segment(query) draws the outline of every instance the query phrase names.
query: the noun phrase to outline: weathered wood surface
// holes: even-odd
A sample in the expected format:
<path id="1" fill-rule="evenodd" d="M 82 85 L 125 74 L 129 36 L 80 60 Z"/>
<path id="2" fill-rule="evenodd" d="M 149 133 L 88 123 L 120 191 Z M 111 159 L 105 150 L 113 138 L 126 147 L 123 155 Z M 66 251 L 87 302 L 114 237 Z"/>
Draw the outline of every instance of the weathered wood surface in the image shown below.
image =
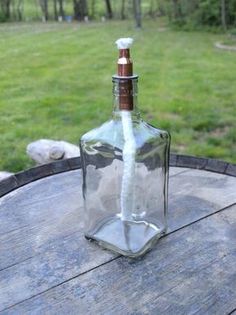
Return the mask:
<path id="1" fill-rule="evenodd" d="M 216 214 L 178 231 L 160 240 L 159 245 L 142 259 L 135 261 L 120 257 L 110 262 L 74 278 L 41 294 L 21 303 L 10 309 L 4 314 L 31 314 L 35 312 L 41 312 L 40 314 L 146 314 L 217 314 L 221 315 L 229 314 L 236 304 L 236 265 L 235 261 L 236 243 L 236 233 L 235 229 L 236 219 L 235 213 L 236 207 L 234 206 L 221 213 Z"/>
<path id="2" fill-rule="evenodd" d="M 236 308 L 236 177 L 194 169 L 171 167 L 169 209 L 169 234 L 161 239 L 154 249 L 141 260 L 131 260 L 101 249 L 96 245 L 85 240 L 82 233 L 82 217 L 81 178 L 80 169 L 44 178 L 24 186 L 4 196 L 0 200 L 0 314 L 80 314 L 228 314 Z"/>
<path id="3" fill-rule="evenodd" d="M 80 157 L 76 157 L 57 161 L 49 164 L 45 164 L 14 174 L 8 178 L 0 181 L 0 197 L 18 188 L 31 182 L 47 176 L 81 168 L 81 162 Z M 218 173 L 232 176 L 236 177 L 236 164 L 231 164 L 224 161 L 220 161 L 215 159 L 205 158 L 197 158 L 199 157 L 181 155 L 171 154 L 170 157 L 170 166 L 175 167 L 183 167 L 197 169 L 207 170 Z"/>

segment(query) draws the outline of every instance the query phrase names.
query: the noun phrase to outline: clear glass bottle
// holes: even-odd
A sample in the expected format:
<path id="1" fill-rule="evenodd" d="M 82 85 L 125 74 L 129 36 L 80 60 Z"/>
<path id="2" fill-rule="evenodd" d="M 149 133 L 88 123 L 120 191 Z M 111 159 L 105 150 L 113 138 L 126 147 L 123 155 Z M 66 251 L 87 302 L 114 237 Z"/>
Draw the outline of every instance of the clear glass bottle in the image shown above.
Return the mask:
<path id="1" fill-rule="evenodd" d="M 128 91 L 122 89 L 125 78 L 121 80 L 120 76 L 113 76 L 113 84 L 114 106 L 112 118 L 99 127 L 90 131 L 82 136 L 80 143 L 83 177 L 83 194 L 85 210 L 85 234 L 86 238 L 94 240 L 104 247 L 129 257 L 137 257 L 144 254 L 165 232 L 167 228 L 167 204 L 168 182 L 168 170 L 170 137 L 168 132 L 155 128 L 141 119 L 137 106 L 137 76 L 128 77 L 130 86 L 129 91 L 129 96 L 132 100 L 132 110 L 121 109 L 121 96 Z M 131 137 L 127 136 L 128 129 L 132 132 Z"/>

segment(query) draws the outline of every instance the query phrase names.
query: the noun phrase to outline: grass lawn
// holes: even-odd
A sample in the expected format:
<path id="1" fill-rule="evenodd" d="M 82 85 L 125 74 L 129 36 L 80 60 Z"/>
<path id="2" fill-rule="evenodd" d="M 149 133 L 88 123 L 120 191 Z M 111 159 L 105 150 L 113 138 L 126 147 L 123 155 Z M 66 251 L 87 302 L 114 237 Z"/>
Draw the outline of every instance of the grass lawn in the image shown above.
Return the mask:
<path id="1" fill-rule="evenodd" d="M 198 32 L 180 32 L 161 29 L 156 22 L 145 22 L 143 31 L 134 30 L 132 22 L 93 23 L 85 25 L 71 24 L 0 24 L 0 133 L 1 139 L 0 170 L 18 171 L 34 165 L 25 154 L 25 148 L 28 143 L 40 138 L 61 139 L 76 143 L 84 132 L 100 124 L 109 118 L 112 106 L 111 88 L 112 90 L 111 77 L 116 68 L 117 51 L 113 43 L 119 36 L 133 36 L 135 40 L 132 54 L 135 65 L 135 72 L 140 75 L 139 92 L 139 106 L 144 119 L 161 128 L 169 130 L 172 136 L 172 152 L 219 158 L 231 162 L 236 162 L 236 53 L 214 49 L 214 42 L 224 40 L 224 35 Z"/>

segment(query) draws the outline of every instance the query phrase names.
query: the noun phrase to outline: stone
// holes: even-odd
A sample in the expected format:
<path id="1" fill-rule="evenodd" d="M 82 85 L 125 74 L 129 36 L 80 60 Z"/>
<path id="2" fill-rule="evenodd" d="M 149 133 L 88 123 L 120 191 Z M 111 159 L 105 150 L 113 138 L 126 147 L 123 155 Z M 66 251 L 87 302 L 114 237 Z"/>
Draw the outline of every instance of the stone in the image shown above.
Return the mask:
<path id="1" fill-rule="evenodd" d="M 0 181 L 12 175 L 14 174 L 9 172 L 4 171 L 0 171 Z"/>
<path id="2" fill-rule="evenodd" d="M 78 157 L 80 156 L 80 152 L 79 147 L 75 145 L 68 142 L 62 141 L 58 141 L 47 139 L 40 139 L 29 144 L 27 147 L 26 151 L 28 156 L 34 160 L 37 164 L 44 164 L 59 160 L 70 158 Z"/>

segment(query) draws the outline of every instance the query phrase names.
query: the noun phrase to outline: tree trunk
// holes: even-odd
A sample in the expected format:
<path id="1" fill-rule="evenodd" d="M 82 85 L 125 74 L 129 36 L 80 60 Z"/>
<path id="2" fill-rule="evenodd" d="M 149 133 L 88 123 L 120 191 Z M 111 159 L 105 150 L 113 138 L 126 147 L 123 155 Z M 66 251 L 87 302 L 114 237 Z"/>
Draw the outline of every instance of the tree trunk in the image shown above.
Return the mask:
<path id="1" fill-rule="evenodd" d="M 59 4 L 59 16 L 63 18 L 64 18 L 65 15 L 64 10 L 64 5 L 63 0 L 58 0 Z"/>
<path id="2" fill-rule="evenodd" d="M 139 28 L 143 27 L 142 26 L 141 13 L 141 0 L 133 0 L 133 5 L 134 15 L 136 23 L 136 27 Z"/>
<path id="3" fill-rule="evenodd" d="M 113 13 L 110 0 L 105 0 L 107 13 L 107 17 L 110 19 L 114 18 L 113 17 Z"/>
<path id="4" fill-rule="evenodd" d="M 73 4 L 74 14 L 74 18 L 77 19 L 78 19 L 78 2 L 75 0 L 73 0 Z"/>
<path id="5" fill-rule="evenodd" d="M 152 0 L 150 2 L 149 11 L 150 12 L 148 12 L 150 17 L 153 17 L 154 15 L 154 1 Z"/>
<path id="6" fill-rule="evenodd" d="M 224 30 L 228 29 L 227 28 L 226 19 L 226 5 L 225 0 L 221 0 L 221 23 Z"/>
<path id="7" fill-rule="evenodd" d="M 17 5 L 17 10 L 16 8 L 17 12 L 17 19 L 18 21 L 22 21 L 23 17 L 23 0 L 18 0 Z"/>
<path id="8" fill-rule="evenodd" d="M 74 0 L 74 12 L 75 18 L 82 21 L 83 19 L 84 21 L 85 16 L 89 15 L 88 14 L 88 11 L 87 0 Z"/>
<path id="9" fill-rule="evenodd" d="M 174 19 L 177 20 L 181 18 L 182 14 L 181 15 L 181 10 L 180 5 L 178 0 L 173 0 L 173 5 Z"/>
<path id="10" fill-rule="evenodd" d="M 45 19 L 47 22 L 49 18 L 48 9 L 48 0 L 44 0 L 44 9 L 45 15 Z"/>
<path id="11" fill-rule="evenodd" d="M 57 4 L 57 0 L 53 0 L 54 15 L 54 18 L 57 22 L 58 20 L 58 15 Z"/>
<path id="12" fill-rule="evenodd" d="M 10 9 L 11 1 L 9 0 L 2 0 L 0 1 L 1 7 L 1 11 L 2 9 L 3 16 L 6 20 L 10 19 L 11 15 L 11 11 Z"/>
<path id="13" fill-rule="evenodd" d="M 91 5 L 91 17 L 94 18 L 95 16 L 95 0 L 92 0 Z"/>
<path id="14" fill-rule="evenodd" d="M 126 16 L 125 18 L 125 0 L 122 0 L 121 7 L 121 19 L 124 20 L 125 20 Z"/>
<path id="15" fill-rule="evenodd" d="M 9 19 L 10 19 L 11 15 L 10 8 L 11 1 L 9 0 L 7 0 L 6 3 L 6 18 Z"/>
<path id="16" fill-rule="evenodd" d="M 74 15 L 75 19 L 80 20 L 84 20 L 85 16 L 88 16 L 88 11 L 87 0 L 73 0 L 74 6 Z"/>
<path id="17" fill-rule="evenodd" d="M 17 15 L 15 5 L 15 3 L 16 5 L 15 0 L 11 0 L 10 5 L 11 17 L 15 22 L 17 19 Z"/>
<path id="18" fill-rule="evenodd" d="M 166 11 L 163 6 L 163 3 L 159 1 L 157 1 L 157 11 L 158 11 L 160 16 L 164 16 L 167 15 L 169 18 L 168 13 L 166 14 Z"/>
<path id="19" fill-rule="evenodd" d="M 47 20 L 48 22 L 48 16 L 49 18 L 48 13 L 48 0 L 40 0 L 40 5 L 43 15 L 43 16 L 46 22 Z"/>
<path id="20" fill-rule="evenodd" d="M 73 4 L 74 14 L 74 18 L 77 19 L 78 17 L 78 2 L 75 0 L 73 0 Z"/>

